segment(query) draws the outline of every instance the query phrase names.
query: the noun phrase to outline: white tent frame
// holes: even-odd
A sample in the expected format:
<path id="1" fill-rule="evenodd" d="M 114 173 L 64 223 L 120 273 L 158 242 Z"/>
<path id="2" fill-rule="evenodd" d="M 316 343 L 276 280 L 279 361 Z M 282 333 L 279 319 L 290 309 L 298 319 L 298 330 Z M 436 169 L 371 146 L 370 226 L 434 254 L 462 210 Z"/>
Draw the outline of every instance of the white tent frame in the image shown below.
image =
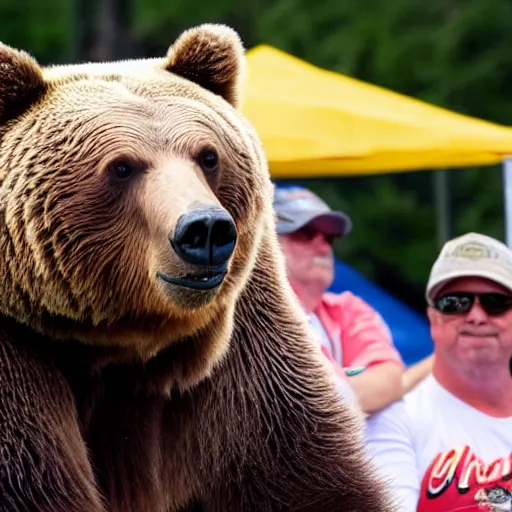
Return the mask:
<path id="1" fill-rule="evenodd" d="M 505 239 L 507 246 L 512 248 L 512 155 L 503 161 L 503 186 L 504 194 L 505 224 Z"/>

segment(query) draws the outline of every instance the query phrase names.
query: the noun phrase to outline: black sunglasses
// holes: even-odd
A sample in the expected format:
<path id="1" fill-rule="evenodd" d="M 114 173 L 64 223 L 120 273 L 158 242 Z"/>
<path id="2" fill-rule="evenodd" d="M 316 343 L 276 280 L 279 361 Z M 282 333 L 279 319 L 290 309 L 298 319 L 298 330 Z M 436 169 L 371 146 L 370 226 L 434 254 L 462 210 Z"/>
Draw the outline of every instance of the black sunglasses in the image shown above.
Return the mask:
<path id="1" fill-rule="evenodd" d="M 468 313 L 471 309 L 477 296 L 482 309 L 490 316 L 496 316 L 501 315 L 512 309 L 512 296 L 499 293 L 481 293 L 459 292 L 446 294 L 441 296 L 434 301 L 434 308 L 446 315 L 460 315 Z"/>
<path id="2" fill-rule="evenodd" d="M 309 241 L 313 239 L 316 235 L 321 234 L 325 240 L 329 245 L 332 245 L 336 237 L 337 236 L 331 235 L 325 234 L 325 233 L 311 226 L 305 226 L 296 231 L 294 236 L 303 238 Z"/>

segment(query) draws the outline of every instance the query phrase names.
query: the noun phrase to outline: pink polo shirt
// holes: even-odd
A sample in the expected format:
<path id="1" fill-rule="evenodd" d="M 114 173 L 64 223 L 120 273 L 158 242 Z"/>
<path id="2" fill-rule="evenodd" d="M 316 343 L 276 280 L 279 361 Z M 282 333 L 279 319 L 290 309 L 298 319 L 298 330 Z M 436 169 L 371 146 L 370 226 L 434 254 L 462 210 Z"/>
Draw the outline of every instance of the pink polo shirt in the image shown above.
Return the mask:
<path id="1" fill-rule="evenodd" d="M 341 367 L 371 367 L 380 363 L 393 362 L 404 367 L 400 354 L 393 345 L 391 332 L 379 313 L 363 300 L 349 291 L 339 294 L 325 293 L 321 302 L 314 312 L 325 330 L 331 347 L 323 345 L 323 350 L 330 359 L 336 361 Z"/>

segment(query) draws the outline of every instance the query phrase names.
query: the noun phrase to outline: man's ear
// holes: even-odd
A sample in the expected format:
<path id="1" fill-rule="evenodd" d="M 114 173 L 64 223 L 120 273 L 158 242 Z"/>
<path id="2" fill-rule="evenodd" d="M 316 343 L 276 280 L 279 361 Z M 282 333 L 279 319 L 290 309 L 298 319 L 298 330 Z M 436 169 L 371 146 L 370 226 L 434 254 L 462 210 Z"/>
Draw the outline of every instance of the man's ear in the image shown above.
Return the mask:
<path id="1" fill-rule="evenodd" d="M 436 310 L 432 307 L 429 304 L 426 308 L 426 313 L 430 323 L 432 323 L 436 314 Z"/>

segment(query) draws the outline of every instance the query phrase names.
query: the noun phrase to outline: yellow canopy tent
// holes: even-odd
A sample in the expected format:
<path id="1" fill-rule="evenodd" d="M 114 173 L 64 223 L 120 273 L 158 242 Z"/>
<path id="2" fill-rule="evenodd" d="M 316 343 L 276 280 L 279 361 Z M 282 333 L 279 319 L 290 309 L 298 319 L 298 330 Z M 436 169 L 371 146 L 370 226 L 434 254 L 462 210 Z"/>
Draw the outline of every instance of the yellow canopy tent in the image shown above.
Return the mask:
<path id="1" fill-rule="evenodd" d="M 280 178 L 366 174 L 399 171 L 494 164 L 503 161 L 512 151 L 512 129 L 458 114 L 336 73 L 321 69 L 269 46 L 261 45 L 247 52 L 248 73 L 241 110 L 255 127 L 264 145 L 273 178 Z"/>

